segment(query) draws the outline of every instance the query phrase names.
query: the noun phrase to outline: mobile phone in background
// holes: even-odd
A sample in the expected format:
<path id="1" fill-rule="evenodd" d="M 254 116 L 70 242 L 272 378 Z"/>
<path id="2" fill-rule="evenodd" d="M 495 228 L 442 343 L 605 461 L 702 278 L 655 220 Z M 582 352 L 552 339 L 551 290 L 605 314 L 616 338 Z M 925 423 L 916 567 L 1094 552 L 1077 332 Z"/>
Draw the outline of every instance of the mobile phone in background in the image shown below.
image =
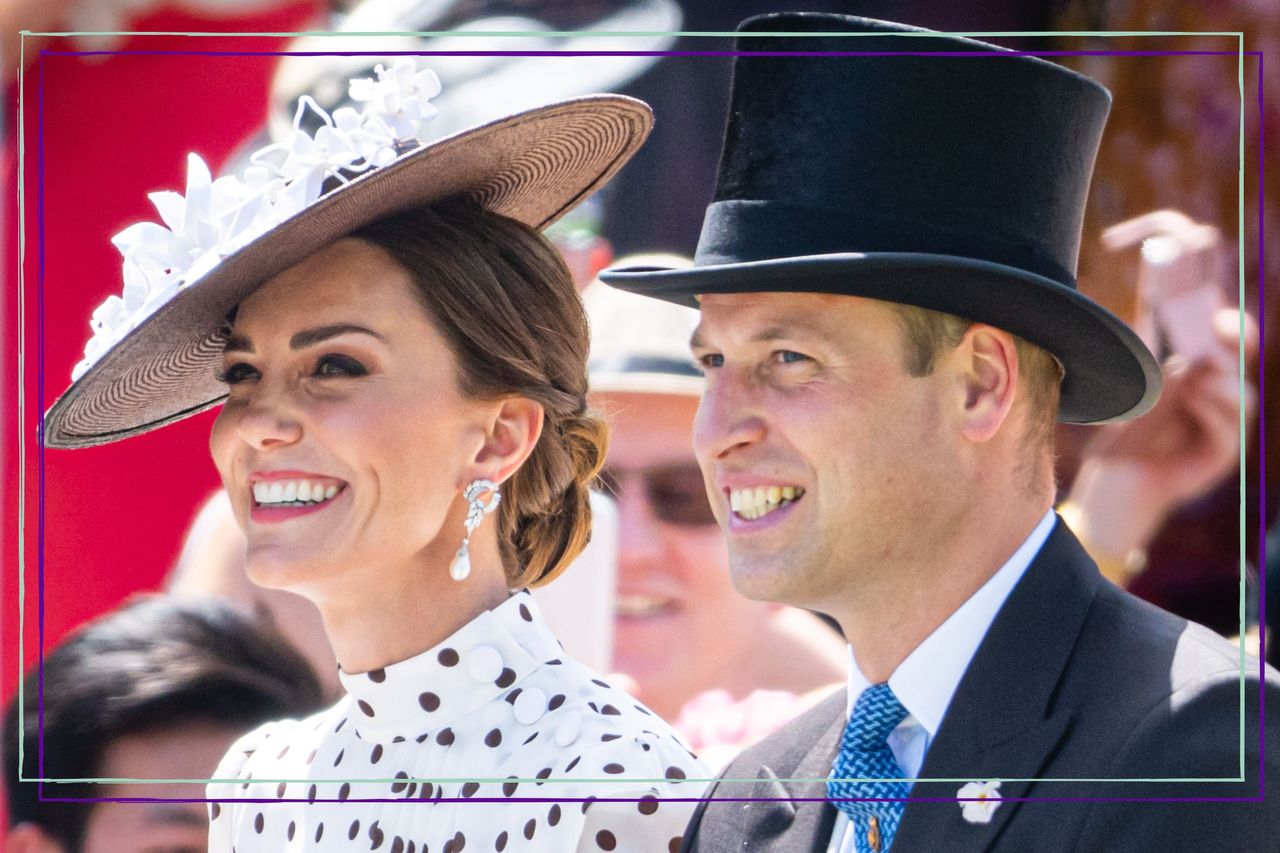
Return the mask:
<path id="1" fill-rule="evenodd" d="M 1213 315 L 1226 304 L 1222 294 L 1221 257 L 1215 246 L 1203 249 L 1188 249 L 1171 236 L 1157 235 L 1145 240 L 1141 249 L 1142 263 L 1139 279 L 1140 304 L 1146 307 L 1157 337 L 1155 353 L 1163 349 L 1192 361 L 1215 357 L 1224 351 L 1214 334 Z"/>
<path id="2" fill-rule="evenodd" d="M 568 654 L 600 673 L 609 673 L 612 658 L 617 577 L 619 516 L 613 498 L 594 490 L 590 496 L 593 518 L 591 541 L 581 555 L 558 577 L 546 586 L 535 588 L 533 594 L 544 616 Z"/>
<path id="3" fill-rule="evenodd" d="M 1230 259 L 1222 244 L 1220 232 L 1211 226 L 1199 224 L 1177 211 L 1163 209 L 1114 225 L 1101 236 L 1107 248 L 1118 250 L 1140 243 L 1141 262 L 1138 279 L 1137 312 L 1133 328 L 1160 359 L 1176 354 L 1190 361 L 1230 359 L 1230 353 L 1217 340 L 1214 329 L 1214 314 L 1226 305 L 1224 294 L 1226 266 Z"/>

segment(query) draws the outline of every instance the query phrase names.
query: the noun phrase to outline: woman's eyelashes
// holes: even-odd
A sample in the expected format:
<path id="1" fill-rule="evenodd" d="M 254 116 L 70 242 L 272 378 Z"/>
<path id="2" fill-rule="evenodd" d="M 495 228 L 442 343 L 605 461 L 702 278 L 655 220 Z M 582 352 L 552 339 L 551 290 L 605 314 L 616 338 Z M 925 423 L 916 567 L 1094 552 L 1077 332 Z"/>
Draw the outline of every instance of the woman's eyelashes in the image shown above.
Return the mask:
<path id="1" fill-rule="evenodd" d="M 218 381 L 228 385 L 238 385 L 252 378 L 257 378 L 258 374 L 257 370 L 245 362 L 238 362 L 226 366 L 217 372 L 216 377 Z"/>
<path id="2" fill-rule="evenodd" d="M 337 354 L 326 354 L 316 360 L 311 376 L 319 378 L 339 378 L 364 376 L 368 374 L 368 369 L 358 360 L 349 356 Z M 217 373 L 217 380 L 232 386 L 260 378 L 259 370 L 246 362 L 236 362 L 225 367 Z"/>
<path id="3" fill-rule="evenodd" d="M 356 377 L 365 375 L 369 372 L 362 363 L 351 357 L 337 354 L 330 354 L 322 357 L 318 360 L 315 371 L 315 376 L 328 377 Z"/>

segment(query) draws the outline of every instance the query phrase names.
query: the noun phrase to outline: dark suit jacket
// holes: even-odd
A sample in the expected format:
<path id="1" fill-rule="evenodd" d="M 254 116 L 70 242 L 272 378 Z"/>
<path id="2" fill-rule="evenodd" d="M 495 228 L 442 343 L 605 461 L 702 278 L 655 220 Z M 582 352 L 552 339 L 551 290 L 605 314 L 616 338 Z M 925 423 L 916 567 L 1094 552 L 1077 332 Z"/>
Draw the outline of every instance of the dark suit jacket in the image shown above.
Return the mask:
<path id="1" fill-rule="evenodd" d="M 1248 658 L 1242 683 L 1240 650 L 1209 630 L 1152 607 L 1108 583 L 1061 520 L 1002 607 L 962 679 L 926 757 L 892 846 L 893 853 L 947 853 L 1077 851 L 1280 851 L 1280 798 L 1268 793 L 1266 802 L 1103 802 L 1095 798 L 1260 797 L 1259 700 L 1266 700 L 1265 782 L 1269 793 L 1280 787 L 1280 680 L 1270 668 L 1263 691 L 1258 661 Z M 822 780 L 828 775 L 845 721 L 845 694 L 841 690 L 734 761 L 708 793 L 685 835 L 685 851 L 826 851 L 836 812 L 827 802 Z M 999 793 L 1004 799 L 987 825 L 966 822 L 954 798 L 965 781 L 998 779 L 1047 781 L 1004 781 Z M 1123 782 L 1118 779 L 1239 779 L 1245 781 Z M 731 802 L 731 798 L 774 798 L 778 802 Z"/>

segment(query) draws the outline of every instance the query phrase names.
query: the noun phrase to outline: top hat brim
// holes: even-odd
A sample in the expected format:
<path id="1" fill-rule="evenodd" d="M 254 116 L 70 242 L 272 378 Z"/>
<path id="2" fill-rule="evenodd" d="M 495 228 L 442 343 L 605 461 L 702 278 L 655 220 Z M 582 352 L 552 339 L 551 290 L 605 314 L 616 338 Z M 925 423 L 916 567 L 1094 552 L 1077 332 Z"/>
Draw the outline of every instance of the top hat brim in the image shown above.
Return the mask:
<path id="1" fill-rule="evenodd" d="M 201 276 L 187 284 L 112 347 L 59 398 L 44 416 L 43 443 L 49 447 L 74 448 L 104 444 L 142 433 L 208 409 L 225 399 L 227 386 L 215 377 L 223 355 L 222 328 L 231 309 L 268 280 L 338 239 L 380 218 L 451 197 L 470 197 L 487 210 L 539 229 L 547 227 L 608 181 L 642 144 L 652 127 L 652 113 L 643 102 L 616 94 L 581 97 L 526 111 L 441 139 L 350 180 L 227 256 Z"/>
<path id="2" fill-rule="evenodd" d="M 695 308 L 704 294 L 791 291 L 850 295 L 918 306 L 989 324 L 1019 336 L 1051 353 L 1064 366 L 1058 420 L 1073 423 L 1102 423 L 1133 418 L 1151 409 L 1160 395 L 1161 375 L 1158 363 L 1138 336 L 1120 319 L 1074 289 L 1047 278 L 1011 266 L 956 256 L 899 252 L 827 254 L 701 266 L 685 269 L 636 268 L 607 270 L 599 276 L 607 285 Z"/>

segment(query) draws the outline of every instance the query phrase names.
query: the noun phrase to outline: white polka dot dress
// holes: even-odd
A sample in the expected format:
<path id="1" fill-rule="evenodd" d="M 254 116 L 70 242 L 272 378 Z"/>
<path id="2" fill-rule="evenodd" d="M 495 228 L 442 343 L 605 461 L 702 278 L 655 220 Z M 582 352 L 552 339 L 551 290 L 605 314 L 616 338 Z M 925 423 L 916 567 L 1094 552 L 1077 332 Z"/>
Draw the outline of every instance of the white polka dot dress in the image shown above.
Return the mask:
<path id="1" fill-rule="evenodd" d="M 366 674 L 339 674 L 348 694 L 336 706 L 309 719 L 268 724 L 240 739 L 222 761 L 214 777 L 209 789 L 211 821 L 210 850 L 216 853 L 281 853 L 285 851 L 384 851 L 388 853 L 459 853 L 463 851 L 675 851 L 696 803 L 665 800 L 700 796 L 710 773 L 664 721 L 564 653 L 527 592 L 519 592 L 493 610 L 483 613 L 437 646 L 413 658 Z"/>

